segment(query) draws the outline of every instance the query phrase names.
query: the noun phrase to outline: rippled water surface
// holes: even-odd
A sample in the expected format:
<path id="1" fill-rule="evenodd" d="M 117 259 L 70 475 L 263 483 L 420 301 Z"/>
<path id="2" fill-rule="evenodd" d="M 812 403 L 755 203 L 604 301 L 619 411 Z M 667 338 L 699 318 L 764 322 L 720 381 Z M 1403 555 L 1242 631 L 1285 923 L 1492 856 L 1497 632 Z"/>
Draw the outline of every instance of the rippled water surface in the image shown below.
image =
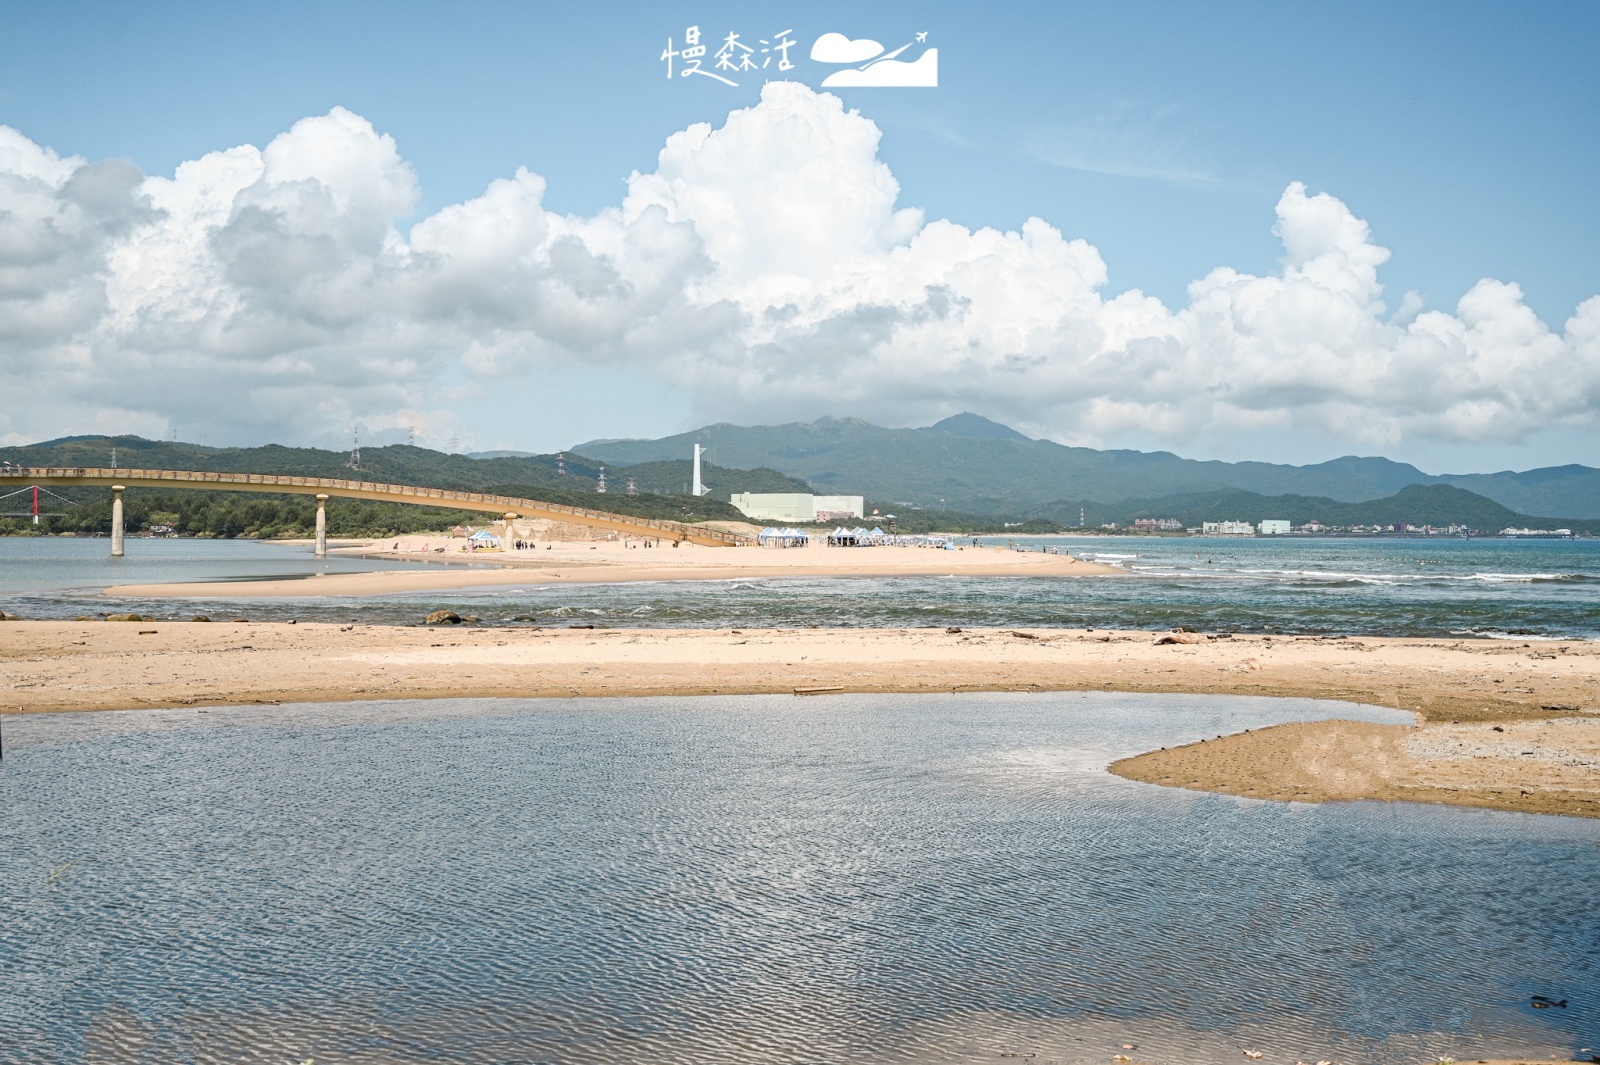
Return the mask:
<path id="1" fill-rule="evenodd" d="M 1054 547 L 1124 567 L 1137 579 L 1061 578 L 796 578 L 578 586 L 510 587 L 387 597 L 194 601 L 105 599 L 98 590 L 110 583 L 234 579 L 393 567 L 397 564 L 339 557 L 318 564 L 307 546 L 229 541 L 129 540 L 126 559 L 112 561 L 105 540 L 0 539 L 0 608 L 30 618 L 127 611 L 177 618 L 200 612 L 273 620 L 413 622 L 444 606 L 495 623 L 531 615 L 544 623 L 660 627 L 921 626 L 1080 626 L 1158 629 L 1179 626 L 1215 630 L 1429 636 L 1470 635 L 1600 639 L 1600 540 L 1559 541 L 1351 539 L 1059 538 L 1014 540 L 1022 548 Z"/>
<path id="2" fill-rule="evenodd" d="M 1310 701 L 1081 694 L 431 702 L 7 717 L 0 783 L 0 1062 L 801 1062 L 1058 1060 L 1228 1061 L 1258 1049 L 1264 1061 L 1411 1062 L 1510 1054 L 1567 1055 L 1600 1044 L 1600 924 L 1593 919 L 1600 872 L 1600 822 L 1399 804 L 1285 805 L 1184 792 L 1115 779 L 1103 766 L 1127 753 L 1333 710 Z M 1530 1009 L 1536 993 L 1569 1000 L 1566 1009 Z"/>

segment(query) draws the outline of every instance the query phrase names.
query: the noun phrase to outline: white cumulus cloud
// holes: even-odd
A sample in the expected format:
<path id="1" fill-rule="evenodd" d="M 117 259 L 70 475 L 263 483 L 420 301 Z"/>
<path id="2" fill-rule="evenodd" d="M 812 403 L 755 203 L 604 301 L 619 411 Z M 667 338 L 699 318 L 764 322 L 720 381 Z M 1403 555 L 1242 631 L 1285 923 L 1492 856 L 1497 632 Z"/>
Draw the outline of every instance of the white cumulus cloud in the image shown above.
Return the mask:
<path id="1" fill-rule="evenodd" d="M 1551 425 L 1595 429 L 1600 409 L 1600 297 L 1586 301 L 1558 330 L 1539 320 L 1513 283 L 1484 279 L 1448 311 L 1426 309 L 1411 295 L 1389 307 L 1379 273 L 1390 253 L 1340 200 L 1293 183 L 1275 205 L 1282 264 L 1265 277 L 1219 267 L 1190 285 L 1186 305 L 1172 308 L 1138 291 L 1110 293 L 1100 251 L 1035 217 L 1015 231 L 973 230 L 902 205 L 898 181 L 878 155 L 880 129 L 833 96 L 792 83 L 769 83 L 759 104 L 669 136 L 651 173 L 633 173 L 622 201 L 589 217 L 547 211 L 544 178 L 525 169 L 491 183 L 482 195 L 410 223 L 419 183 L 394 140 L 344 108 L 300 121 L 266 146 L 218 150 L 163 176 L 143 175 L 127 162 L 66 158 L 0 126 L 0 442 L 88 431 L 205 434 L 214 442 L 328 438 L 358 419 L 373 427 L 424 425 L 470 437 L 457 412 L 490 391 L 535 390 L 550 366 L 600 363 L 686 390 L 703 416 L 744 421 L 834 412 L 911 424 L 969 408 L 1060 439 L 1091 441 L 1134 428 L 1179 444 L 1211 432 L 1292 427 L 1372 447 L 1410 439 L 1514 441 Z"/>

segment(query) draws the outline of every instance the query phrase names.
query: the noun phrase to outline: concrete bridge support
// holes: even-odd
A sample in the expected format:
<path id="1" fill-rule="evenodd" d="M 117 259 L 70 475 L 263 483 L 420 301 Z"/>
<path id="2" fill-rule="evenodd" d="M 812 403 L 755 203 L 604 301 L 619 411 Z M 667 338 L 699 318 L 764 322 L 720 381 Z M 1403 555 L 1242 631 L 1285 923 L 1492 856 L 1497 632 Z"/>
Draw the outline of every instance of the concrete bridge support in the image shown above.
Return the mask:
<path id="1" fill-rule="evenodd" d="M 315 543 L 314 558 L 325 558 L 327 553 L 326 538 L 326 503 L 329 498 L 328 494 L 317 494 L 315 498 L 317 504 L 315 526 Z"/>
<path id="2" fill-rule="evenodd" d="M 112 485 L 111 489 L 113 493 L 111 533 L 111 556 L 115 558 L 124 557 L 124 514 L 123 493 L 126 487 L 121 485 Z"/>

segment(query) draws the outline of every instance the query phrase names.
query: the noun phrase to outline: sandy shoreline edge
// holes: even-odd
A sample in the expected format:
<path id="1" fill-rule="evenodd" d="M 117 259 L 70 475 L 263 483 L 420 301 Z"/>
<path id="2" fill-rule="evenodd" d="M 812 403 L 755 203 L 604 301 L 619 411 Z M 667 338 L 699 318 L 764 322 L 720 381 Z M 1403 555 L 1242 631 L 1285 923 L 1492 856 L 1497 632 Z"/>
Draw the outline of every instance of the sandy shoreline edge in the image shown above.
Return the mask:
<path id="1" fill-rule="evenodd" d="M 890 629 L 694 630 L 485 628 L 256 623 L 6 621 L 0 625 L 0 704 L 6 713 L 410 698 L 611 696 L 826 692 L 1110 691 L 1316 698 L 1386 706 L 1414 712 L 1424 723 L 1415 728 L 1337 721 L 1282 726 L 1124 759 L 1110 769 L 1132 780 L 1260 798 L 1318 801 L 1361 798 L 1411 800 L 1600 817 L 1600 643 L 1524 644 L 1512 641 L 1238 636 L 1170 644 L 1158 633 L 1044 629 Z"/>

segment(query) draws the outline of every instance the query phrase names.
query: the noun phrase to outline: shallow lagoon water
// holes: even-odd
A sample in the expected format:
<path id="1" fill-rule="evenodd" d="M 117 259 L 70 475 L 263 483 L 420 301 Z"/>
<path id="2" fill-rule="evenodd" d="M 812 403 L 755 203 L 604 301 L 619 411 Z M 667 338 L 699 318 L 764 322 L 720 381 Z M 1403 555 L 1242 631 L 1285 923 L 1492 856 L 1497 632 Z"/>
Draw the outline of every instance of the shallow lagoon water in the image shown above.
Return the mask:
<path id="1" fill-rule="evenodd" d="M 424 564 L 335 555 L 316 560 L 311 545 L 248 540 L 167 538 L 130 538 L 125 541 L 125 557 L 111 558 L 109 539 L 92 537 L 0 537 L 0 600 L 15 604 L 56 604 L 60 607 L 85 608 L 106 603 L 99 590 L 111 584 L 189 581 L 237 581 L 306 578 L 319 574 L 421 568 Z"/>
<path id="2" fill-rule="evenodd" d="M 1600 1044 L 1600 925 L 1592 917 L 1600 864 L 1600 822 L 1405 804 L 1277 804 L 1156 787 L 1111 777 L 1103 766 L 1128 753 L 1292 719 L 1340 715 L 1399 721 L 1396 711 L 1308 701 L 1058 692 L 1047 695 L 778 697 L 386 703 L 7 717 L 0 783 L 0 1028 L 0 1061 L 670 1062 L 999 1061 L 1004 1055 L 1102 1063 L 1132 1042 L 1136 1060 L 1233 1062 L 1256 1048 L 1266 1061 L 1404 1062 L 1521 1053 L 1546 1057 Z M 1567 1009 L 1531 1010 L 1533 994 L 1569 999 Z"/>
<path id="3" fill-rule="evenodd" d="M 1208 630 L 1404 636 L 1478 635 L 1526 638 L 1600 638 L 1600 541 L 1278 539 L 1021 537 L 1014 543 L 1032 549 L 1049 546 L 1124 566 L 1136 578 L 783 578 L 599 585 L 505 586 L 464 591 L 354 598 L 185 600 L 106 599 L 98 590 L 110 583 L 242 579 L 408 566 L 385 561 L 337 557 L 318 563 L 307 546 L 233 541 L 129 540 L 126 559 L 110 561 L 105 540 L 0 539 L 0 609 L 26 617 L 49 618 L 131 611 L 168 619 L 200 613 L 261 619 L 408 624 L 441 607 L 475 615 L 492 624 L 532 615 L 545 625 L 592 624 L 654 628 L 747 627 L 1017 626 L 1158 629 L 1182 626 Z"/>

